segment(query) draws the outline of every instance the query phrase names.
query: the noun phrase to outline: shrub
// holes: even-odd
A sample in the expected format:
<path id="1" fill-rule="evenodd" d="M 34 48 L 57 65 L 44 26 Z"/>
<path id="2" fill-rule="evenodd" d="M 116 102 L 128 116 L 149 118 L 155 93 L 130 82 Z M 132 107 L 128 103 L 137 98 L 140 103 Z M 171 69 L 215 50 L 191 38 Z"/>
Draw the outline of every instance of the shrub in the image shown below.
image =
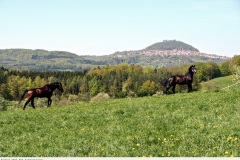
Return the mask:
<path id="1" fill-rule="evenodd" d="M 0 111 L 6 111 L 7 110 L 7 106 L 4 98 L 0 97 Z"/>
<path id="2" fill-rule="evenodd" d="M 110 96 L 106 93 L 98 93 L 95 97 L 91 98 L 91 101 L 99 101 L 106 100 L 110 99 Z"/>

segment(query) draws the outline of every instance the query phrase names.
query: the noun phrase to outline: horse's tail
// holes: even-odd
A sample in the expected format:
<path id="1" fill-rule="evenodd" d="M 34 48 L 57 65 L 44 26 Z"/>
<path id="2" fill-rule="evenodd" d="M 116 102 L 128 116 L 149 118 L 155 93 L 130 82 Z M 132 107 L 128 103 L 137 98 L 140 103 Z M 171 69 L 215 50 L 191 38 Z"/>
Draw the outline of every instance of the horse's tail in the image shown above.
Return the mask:
<path id="1" fill-rule="evenodd" d="M 27 89 L 25 90 L 24 90 L 20 100 L 19 100 L 18 104 L 20 104 L 23 99 L 25 95 L 28 91 Z"/>

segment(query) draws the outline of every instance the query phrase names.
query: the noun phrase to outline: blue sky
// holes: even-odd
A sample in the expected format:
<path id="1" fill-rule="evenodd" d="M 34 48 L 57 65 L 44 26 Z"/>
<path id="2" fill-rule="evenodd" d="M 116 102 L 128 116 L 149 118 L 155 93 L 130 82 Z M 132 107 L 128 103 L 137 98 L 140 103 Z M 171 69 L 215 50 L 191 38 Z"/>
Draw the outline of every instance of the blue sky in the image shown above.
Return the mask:
<path id="1" fill-rule="evenodd" d="M 60 50 L 67 51 L 81 55 L 105 55 L 113 53 L 116 51 L 135 50 L 140 50 L 154 43 L 174 39 L 187 43 L 197 48 L 202 52 L 206 53 L 230 56 L 240 54 L 240 0 L 135 0 L 0 0 L 0 49 L 13 48 L 41 49 L 50 50 Z"/>

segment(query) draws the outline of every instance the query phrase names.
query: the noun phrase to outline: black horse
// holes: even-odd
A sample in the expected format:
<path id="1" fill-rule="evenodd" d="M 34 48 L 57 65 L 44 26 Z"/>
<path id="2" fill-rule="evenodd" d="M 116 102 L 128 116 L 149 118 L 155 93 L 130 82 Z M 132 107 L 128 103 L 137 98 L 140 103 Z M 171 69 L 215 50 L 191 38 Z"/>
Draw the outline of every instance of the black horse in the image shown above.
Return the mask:
<path id="1" fill-rule="evenodd" d="M 175 88 L 176 84 L 183 85 L 187 85 L 188 87 L 188 91 L 189 93 L 192 89 L 192 84 L 194 72 L 195 74 L 197 70 L 195 66 L 196 65 L 193 65 L 189 67 L 188 72 L 184 75 L 176 75 L 169 78 L 165 81 L 164 85 L 164 89 L 163 93 L 166 94 L 167 94 L 167 92 L 172 86 L 172 92 L 175 93 Z"/>
<path id="2" fill-rule="evenodd" d="M 55 83 L 48 84 L 40 88 L 36 88 L 28 90 L 26 90 L 24 91 L 18 104 L 20 104 L 20 103 L 23 99 L 26 93 L 28 93 L 27 96 L 28 94 L 28 99 L 25 104 L 23 108 L 23 110 L 24 110 L 27 104 L 31 101 L 31 104 L 34 109 L 35 109 L 34 102 L 34 98 L 37 97 L 44 98 L 44 97 L 48 98 L 48 106 L 49 108 L 52 102 L 51 98 L 52 96 L 52 94 L 55 89 L 59 89 L 62 93 L 63 92 L 63 88 L 61 83 L 57 82 L 53 82 Z"/>

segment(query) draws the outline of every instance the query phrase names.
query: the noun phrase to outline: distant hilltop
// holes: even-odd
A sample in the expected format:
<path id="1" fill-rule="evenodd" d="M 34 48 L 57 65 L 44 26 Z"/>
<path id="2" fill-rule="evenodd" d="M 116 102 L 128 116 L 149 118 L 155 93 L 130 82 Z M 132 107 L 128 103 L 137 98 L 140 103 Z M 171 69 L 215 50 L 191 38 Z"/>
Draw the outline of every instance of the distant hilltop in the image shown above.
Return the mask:
<path id="1" fill-rule="evenodd" d="M 190 45 L 180 41 L 174 40 L 165 40 L 162 42 L 154 43 L 154 44 L 149 46 L 144 49 L 145 50 L 163 50 L 161 51 L 170 50 L 183 50 L 192 51 L 199 52 L 199 50 Z"/>
<path id="2" fill-rule="evenodd" d="M 165 40 L 162 42 L 154 43 L 154 44 L 147 47 L 145 49 L 132 51 L 117 52 L 113 54 L 111 54 L 117 57 L 122 57 L 125 55 L 136 55 L 134 54 L 149 56 L 157 56 L 155 55 L 163 56 L 184 55 L 205 57 L 219 59 L 226 60 L 230 58 L 230 57 L 225 56 L 221 56 L 214 54 L 209 54 L 200 52 L 197 48 L 195 48 L 192 46 L 183 42 L 174 40 Z"/>

